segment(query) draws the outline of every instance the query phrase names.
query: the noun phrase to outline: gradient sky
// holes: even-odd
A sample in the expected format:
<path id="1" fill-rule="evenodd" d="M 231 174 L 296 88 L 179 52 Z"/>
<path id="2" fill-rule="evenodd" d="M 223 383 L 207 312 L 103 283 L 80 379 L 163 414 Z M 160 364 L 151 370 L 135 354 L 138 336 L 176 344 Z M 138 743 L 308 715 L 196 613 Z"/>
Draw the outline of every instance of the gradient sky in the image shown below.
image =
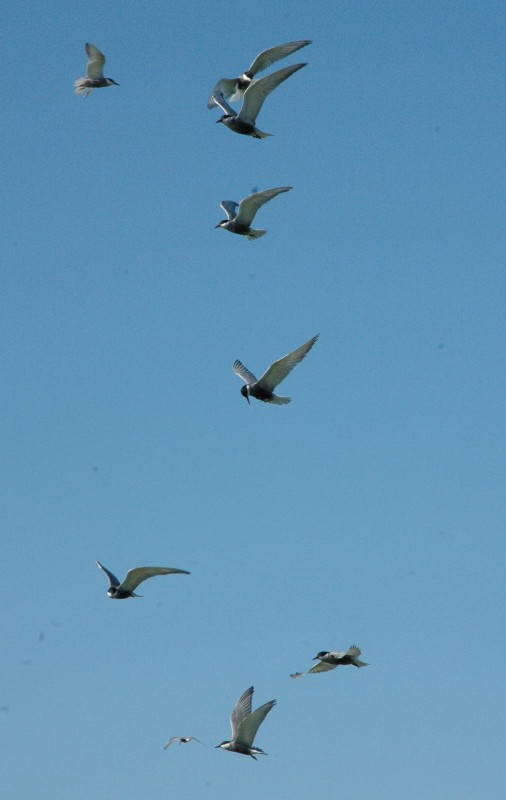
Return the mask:
<path id="1" fill-rule="evenodd" d="M 3 677 L 0 686 L 0 748 L 6 759 L 0 780 L 8 800 L 179 798 L 303 799 L 326 796 L 370 800 L 498 800 L 504 796 L 502 699 L 504 695 L 504 406 L 505 210 L 504 2 L 255 2 L 81 2 L 21 3 L 3 10 L 3 186 L 10 192 L 2 213 L 2 600 Z M 216 78 L 237 75 L 265 47 L 303 37 L 314 43 L 280 64 L 310 62 L 269 97 L 259 117 L 260 128 L 276 134 L 263 142 L 232 134 L 205 105 Z M 278 698 L 256 741 L 270 756 L 255 761 L 192 743 L 163 752 L 162 743 L 172 735 L 194 735 L 213 746 L 229 736 L 229 712 L 238 696 L 253 683 L 256 705 Z M 244 400 L 230 364 L 238 357 L 255 373 L 317 333 L 321 340 L 281 387 L 294 401 L 284 408 Z M 268 235 L 253 243 L 218 229 L 221 201 L 285 183 L 295 188 L 262 208 L 256 221 Z M 95 558 L 121 576 L 141 563 L 177 566 L 193 573 L 153 579 L 141 587 L 142 600 L 109 601 Z M 356 641 L 371 666 L 290 680 L 320 649 L 343 649 Z M 80 99 L 71 85 L 84 72 L 86 40 L 107 53 L 106 73 L 121 84 Z"/>

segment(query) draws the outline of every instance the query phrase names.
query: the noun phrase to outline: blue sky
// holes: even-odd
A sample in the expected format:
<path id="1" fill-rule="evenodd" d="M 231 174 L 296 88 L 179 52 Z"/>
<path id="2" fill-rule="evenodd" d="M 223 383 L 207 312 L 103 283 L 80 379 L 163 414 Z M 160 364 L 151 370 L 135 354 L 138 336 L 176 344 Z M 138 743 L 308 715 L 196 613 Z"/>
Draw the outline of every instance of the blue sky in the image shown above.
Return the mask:
<path id="1" fill-rule="evenodd" d="M 395 800 L 495 800 L 504 795 L 500 699 L 504 694 L 504 415 L 505 204 L 504 199 L 504 3 L 418 2 L 257 3 L 247 9 L 226 3 L 54 2 L 49 6 L 20 2 L 5 9 L 2 148 L 8 200 L 2 215 L 2 379 L 3 679 L 0 688 L 0 745 L 8 760 L 2 776 L 9 800 L 164 796 L 249 799 L 333 795 Z M 265 47 L 303 37 L 314 43 L 279 66 L 301 60 L 310 62 L 266 100 L 258 124 L 275 136 L 262 142 L 233 134 L 206 107 L 207 94 L 218 77 L 237 75 Z M 171 735 L 194 735 L 213 745 L 228 737 L 231 705 L 253 683 L 257 705 L 278 698 L 256 741 L 270 754 L 260 762 L 193 744 L 161 751 Z M 294 401 L 286 408 L 245 402 L 230 364 L 239 357 L 256 373 L 318 332 L 321 340 L 281 387 Z M 239 200 L 252 190 L 287 184 L 295 188 L 262 208 L 256 222 L 269 233 L 255 243 L 216 229 L 222 199 Z M 137 564 L 159 564 L 189 569 L 192 575 L 158 578 L 142 586 L 143 600 L 109 601 L 96 558 L 120 575 Z M 343 649 L 357 641 L 371 666 L 290 680 L 320 649 Z M 80 99 L 71 84 L 84 71 L 86 40 L 105 50 L 106 73 L 121 84 Z"/>

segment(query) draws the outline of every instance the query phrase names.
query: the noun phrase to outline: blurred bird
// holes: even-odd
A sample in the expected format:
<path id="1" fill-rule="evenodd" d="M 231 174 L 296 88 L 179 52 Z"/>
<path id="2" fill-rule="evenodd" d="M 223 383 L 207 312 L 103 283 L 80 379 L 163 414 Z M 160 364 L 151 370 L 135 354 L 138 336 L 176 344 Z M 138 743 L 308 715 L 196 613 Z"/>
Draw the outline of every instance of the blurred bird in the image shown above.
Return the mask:
<path id="1" fill-rule="evenodd" d="M 358 668 L 369 665 L 367 663 L 359 660 L 357 657 L 361 655 L 361 651 L 358 646 L 352 645 L 345 652 L 331 651 L 321 651 L 315 656 L 314 660 L 318 660 L 321 662 L 301 673 L 297 672 L 290 675 L 290 677 L 295 678 L 300 677 L 306 674 L 316 673 L 328 671 L 333 669 L 340 665 L 353 665 Z"/>
<path id="2" fill-rule="evenodd" d="M 258 209 L 264 204 L 279 194 L 290 190 L 294 187 L 288 186 L 277 187 L 258 192 L 253 193 L 246 197 L 238 204 L 233 201 L 221 201 L 220 206 L 226 213 L 229 219 L 220 221 L 215 227 L 225 229 L 233 233 L 245 236 L 250 240 L 257 239 L 268 232 L 265 230 L 255 230 L 250 227 Z"/>
<path id="3" fill-rule="evenodd" d="M 256 74 L 266 69 L 275 62 L 310 44 L 312 40 L 301 40 L 278 45 L 273 47 L 260 53 L 242 75 L 236 78 L 223 78 L 218 81 L 214 87 L 209 97 L 207 105 L 209 109 L 213 108 L 216 103 L 214 97 L 220 95 L 226 100 L 233 102 L 240 100 Z"/>
<path id="4" fill-rule="evenodd" d="M 244 94 L 242 107 L 238 115 L 226 101 L 223 95 L 219 93 L 212 96 L 214 103 L 220 107 L 225 113 L 215 122 L 224 124 L 234 132 L 260 139 L 272 135 L 256 128 L 256 118 L 268 94 L 295 72 L 304 67 L 307 63 L 300 63 L 279 70 L 263 78 L 251 82 Z"/>
<path id="5" fill-rule="evenodd" d="M 267 754 L 259 748 L 252 746 L 257 730 L 271 709 L 276 704 L 276 700 L 269 701 L 252 712 L 252 696 L 254 691 L 254 687 L 249 687 L 240 697 L 234 707 L 231 716 L 232 739 L 223 741 L 215 747 L 250 756 L 256 760 L 256 754 Z"/>
<path id="6" fill-rule="evenodd" d="M 233 365 L 233 371 L 245 382 L 245 386 L 241 387 L 241 393 L 250 404 L 250 396 L 263 401 L 279 405 L 289 403 L 292 398 L 274 395 L 273 390 L 306 355 L 319 338 L 319 333 L 292 352 L 271 364 L 259 380 L 247 369 L 241 361 L 236 360 Z"/>
<path id="7" fill-rule="evenodd" d="M 140 597 L 134 591 L 140 583 L 147 579 L 157 575 L 161 575 L 177 573 L 190 574 L 188 571 L 174 568 L 151 566 L 145 566 L 134 568 L 128 571 L 126 576 L 122 583 L 117 579 L 115 575 L 111 572 L 97 560 L 97 566 L 106 573 L 109 578 L 110 586 L 107 593 L 110 598 L 117 599 L 124 599 L 130 597 Z"/>
<path id="8" fill-rule="evenodd" d="M 114 79 L 103 77 L 103 68 L 106 60 L 104 55 L 94 44 L 86 43 L 85 48 L 88 58 L 86 69 L 86 76 L 78 78 L 74 83 L 75 92 L 86 97 L 90 94 L 93 89 L 115 85 L 119 85 Z"/>
<path id="9" fill-rule="evenodd" d="M 193 740 L 203 744 L 197 737 L 189 736 L 191 737 L 183 737 L 173 736 L 163 745 L 163 749 L 166 749 L 174 743 L 178 742 L 180 746 L 183 743 L 187 743 Z"/>

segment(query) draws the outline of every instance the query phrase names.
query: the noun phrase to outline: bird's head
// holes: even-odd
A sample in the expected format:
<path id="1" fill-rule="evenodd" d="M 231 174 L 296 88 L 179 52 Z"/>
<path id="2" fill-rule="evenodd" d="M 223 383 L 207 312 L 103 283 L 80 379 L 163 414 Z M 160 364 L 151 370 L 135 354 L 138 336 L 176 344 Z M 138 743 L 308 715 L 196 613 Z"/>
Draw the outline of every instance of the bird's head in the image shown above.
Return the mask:
<path id="1" fill-rule="evenodd" d="M 249 384 L 242 386 L 240 390 L 242 395 L 242 396 L 246 398 L 248 402 L 248 404 L 250 404 L 249 393 L 250 395 L 249 388 Z"/>
<path id="2" fill-rule="evenodd" d="M 107 591 L 107 595 L 111 598 L 115 598 L 117 594 L 117 587 L 113 586 L 111 586 Z"/>
<path id="3" fill-rule="evenodd" d="M 225 114 L 220 117 L 220 118 L 216 120 L 216 123 L 224 123 L 227 119 L 231 118 L 231 115 L 227 114 Z"/>
<path id="4" fill-rule="evenodd" d="M 228 740 L 224 740 L 219 744 L 215 746 L 215 749 L 220 748 L 226 748 L 226 746 L 230 744 L 230 741 Z"/>
<path id="5" fill-rule="evenodd" d="M 218 224 L 214 226 L 216 230 L 216 228 L 225 228 L 228 221 L 229 220 L 221 220 Z"/>
<path id="6" fill-rule="evenodd" d="M 328 653 L 328 651 L 321 651 L 317 653 L 317 655 L 312 659 L 314 660 L 321 659 L 325 657 Z"/>

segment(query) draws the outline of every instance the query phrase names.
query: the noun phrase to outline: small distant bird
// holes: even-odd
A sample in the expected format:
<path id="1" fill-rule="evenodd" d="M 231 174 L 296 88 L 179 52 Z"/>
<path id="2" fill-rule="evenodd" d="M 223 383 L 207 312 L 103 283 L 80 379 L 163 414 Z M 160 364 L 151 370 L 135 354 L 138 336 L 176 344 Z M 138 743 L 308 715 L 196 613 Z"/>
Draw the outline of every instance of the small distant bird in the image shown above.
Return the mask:
<path id="1" fill-rule="evenodd" d="M 241 387 L 241 393 L 250 404 L 250 396 L 265 402 L 282 405 L 290 402 L 292 398 L 274 395 L 273 390 L 306 355 L 319 338 L 319 333 L 295 350 L 271 364 L 259 380 L 247 369 L 241 361 L 237 360 L 233 363 L 233 371 L 245 382 L 245 386 Z"/>
<path id="2" fill-rule="evenodd" d="M 251 685 L 240 697 L 234 707 L 231 716 L 232 739 L 223 741 L 215 747 L 250 756 L 257 761 L 255 753 L 267 755 L 264 751 L 257 747 L 252 747 L 257 730 L 271 709 L 276 704 L 276 700 L 269 701 L 252 712 L 252 697 L 254 689 Z"/>
<path id="3" fill-rule="evenodd" d="M 300 63 L 279 70 L 263 78 L 252 81 L 244 93 L 243 104 L 238 115 L 226 101 L 223 95 L 219 93 L 212 96 L 214 103 L 220 107 L 225 113 L 215 122 L 222 123 L 234 132 L 260 139 L 273 135 L 256 129 L 256 118 L 267 96 L 281 83 L 297 71 L 306 65 L 306 63 Z"/>
<path id="4" fill-rule="evenodd" d="M 226 213 L 229 219 L 220 221 L 215 227 L 225 229 L 233 233 L 245 236 L 250 240 L 257 239 L 268 232 L 265 230 L 255 230 L 250 227 L 256 213 L 261 206 L 279 194 L 290 190 L 294 187 L 289 186 L 277 187 L 258 192 L 253 193 L 246 197 L 238 204 L 233 201 L 224 200 L 219 204 Z"/>
<path id="5" fill-rule="evenodd" d="M 117 599 L 124 599 L 130 597 L 142 597 L 134 592 L 138 585 L 145 580 L 154 576 L 177 573 L 190 574 L 188 571 L 175 568 L 152 566 L 145 566 L 134 568 L 128 571 L 126 576 L 122 583 L 118 580 L 116 576 L 111 572 L 97 560 L 97 566 L 106 573 L 109 578 L 110 586 L 107 593 L 110 598 Z"/>
<path id="6" fill-rule="evenodd" d="M 310 44 L 312 40 L 301 40 L 278 45 L 273 47 L 260 53 L 242 75 L 236 78 L 223 78 L 218 81 L 210 94 L 207 105 L 210 110 L 216 104 L 213 97 L 221 94 L 224 99 L 233 102 L 240 100 L 256 74 L 266 69 L 275 62 L 290 55 L 294 52 Z"/>
<path id="7" fill-rule="evenodd" d="M 345 652 L 331 651 L 321 651 L 315 656 L 313 660 L 318 660 L 321 662 L 302 673 L 297 672 L 290 675 L 290 677 L 295 678 L 300 677 L 306 674 L 316 673 L 328 671 L 333 669 L 340 665 L 353 665 L 358 668 L 367 666 L 368 664 L 358 659 L 362 652 L 357 645 L 352 645 Z"/>
<path id="8" fill-rule="evenodd" d="M 115 85 L 119 85 L 114 79 L 103 77 L 103 68 L 106 60 L 104 54 L 94 45 L 90 43 L 86 43 L 85 48 L 88 58 L 86 69 L 86 76 L 78 78 L 74 83 L 75 92 L 79 94 L 83 94 L 83 97 L 87 97 L 93 89 Z"/>
<path id="9" fill-rule="evenodd" d="M 183 743 L 187 743 L 193 740 L 203 744 L 197 737 L 189 736 L 191 737 L 183 737 L 173 736 L 163 745 L 163 749 L 166 749 L 174 743 L 178 742 L 180 746 Z"/>

